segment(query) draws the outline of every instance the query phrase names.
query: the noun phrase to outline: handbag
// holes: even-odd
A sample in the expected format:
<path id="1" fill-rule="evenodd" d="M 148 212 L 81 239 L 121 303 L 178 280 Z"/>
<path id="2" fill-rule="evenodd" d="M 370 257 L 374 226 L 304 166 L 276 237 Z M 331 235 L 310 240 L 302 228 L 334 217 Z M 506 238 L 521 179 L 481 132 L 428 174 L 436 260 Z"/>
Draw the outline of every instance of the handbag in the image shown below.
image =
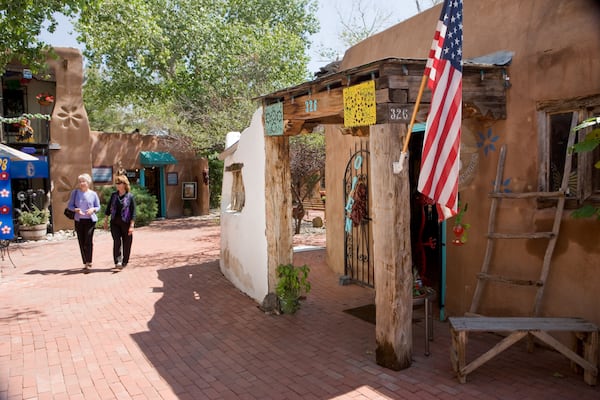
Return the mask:
<path id="1" fill-rule="evenodd" d="M 75 212 L 69 209 L 70 208 L 65 208 L 64 213 L 65 216 L 69 219 L 73 220 L 75 215 Z"/>
<path id="2" fill-rule="evenodd" d="M 67 207 L 64 210 L 63 214 L 69 219 L 73 220 L 75 216 L 75 212 L 71 210 Z M 77 193 L 75 190 L 75 202 L 77 199 Z"/>

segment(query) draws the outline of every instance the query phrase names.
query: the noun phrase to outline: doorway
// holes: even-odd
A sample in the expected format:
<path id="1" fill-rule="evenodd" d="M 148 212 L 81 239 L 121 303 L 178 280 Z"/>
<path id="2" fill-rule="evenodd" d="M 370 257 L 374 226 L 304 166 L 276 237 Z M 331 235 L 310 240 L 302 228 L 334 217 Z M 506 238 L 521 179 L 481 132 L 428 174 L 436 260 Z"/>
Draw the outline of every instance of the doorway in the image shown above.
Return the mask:
<path id="1" fill-rule="evenodd" d="M 437 293 L 441 293 L 442 285 L 442 254 L 445 244 L 442 240 L 442 225 L 438 220 L 438 213 L 436 204 L 417 191 L 418 181 L 420 171 L 422 147 L 424 136 L 420 131 L 417 135 L 413 129 L 413 135 L 410 142 L 409 149 L 410 154 L 409 161 L 410 198 L 411 214 L 411 246 L 413 265 L 413 272 L 417 273 L 425 286 L 435 289 Z M 442 301 L 441 296 L 437 298 Z"/>
<path id="2" fill-rule="evenodd" d="M 163 209 L 162 205 L 161 186 L 161 182 L 160 175 L 162 168 L 158 167 L 145 167 L 145 186 L 148 192 L 156 197 L 158 206 L 157 211 L 156 218 L 163 217 L 161 209 Z"/>
<path id="3" fill-rule="evenodd" d="M 369 150 L 366 143 L 361 143 L 360 148 L 355 148 L 354 153 L 350 156 L 346 166 L 343 184 L 344 190 L 344 213 L 345 217 L 344 226 L 344 268 L 345 274 L 352 282 L 369 287 L 374 287 L 374 264 L 372 254 L 372 228 L 369 204 Z"/>

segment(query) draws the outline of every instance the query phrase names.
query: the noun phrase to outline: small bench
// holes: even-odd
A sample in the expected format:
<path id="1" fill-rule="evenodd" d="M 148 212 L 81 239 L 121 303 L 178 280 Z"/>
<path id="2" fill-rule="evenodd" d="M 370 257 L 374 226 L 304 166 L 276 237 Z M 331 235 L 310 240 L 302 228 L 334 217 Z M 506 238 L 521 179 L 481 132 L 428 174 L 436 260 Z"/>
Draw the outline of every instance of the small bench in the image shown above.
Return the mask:
<path id="1" fill-rule="evenodd" d="M 598 356 L 599 334 L 598 329 L 594 324 L 579 318 L 551 318 L 537 317 L 533 318 L 521 317 L 450 317 L 449 321 L 452 340 L 451 359 L 453 368 L 457 375 L 459 382 L 465 383 L 467 375 L 526 336 L 534 336 L 580 366 L 584 371 L 584 381 L 589 385 L 596 385 L 598 373 Z M 467 336 L 469 332 L 488 332 L 507 333 L 508 335 L 492 348 L 468 364 L 465 363 Z M 551 336 L 546 332 L 571 332 L 582 345 L 583 357 L 578 354 Z"/>

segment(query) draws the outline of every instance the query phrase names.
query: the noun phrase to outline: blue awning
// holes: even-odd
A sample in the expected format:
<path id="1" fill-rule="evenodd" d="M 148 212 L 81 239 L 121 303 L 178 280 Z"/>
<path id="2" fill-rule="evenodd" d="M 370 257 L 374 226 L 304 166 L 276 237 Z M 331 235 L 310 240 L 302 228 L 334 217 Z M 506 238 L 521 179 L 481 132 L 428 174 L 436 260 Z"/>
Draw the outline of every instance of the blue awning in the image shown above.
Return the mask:
<path id="1" fill-rule="evenodd" d="M 177 164 L 177 160 L 168 152 L 141 151 L 140 154 L 140 161 L 143 166 L 157 166 L 173 164 Z"/>

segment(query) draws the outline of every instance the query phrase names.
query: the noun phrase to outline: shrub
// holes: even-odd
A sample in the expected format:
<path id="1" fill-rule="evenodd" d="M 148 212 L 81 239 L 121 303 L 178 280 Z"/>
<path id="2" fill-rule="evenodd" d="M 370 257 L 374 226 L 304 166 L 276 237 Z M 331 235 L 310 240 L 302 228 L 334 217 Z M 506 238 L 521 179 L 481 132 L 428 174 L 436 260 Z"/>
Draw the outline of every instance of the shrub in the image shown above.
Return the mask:
<path id="1" fill-rule="evenodd" d="M 131 193 L 133 194 L 136 204 L 136 214 L 135 225 L 139 227 L 147 225 L 155 219 L 158 211 L 158 202 L 155 196 L 147 192 L 147 189 L 138 185 L 131 185 Z M 113 186 L 103 186 L 98 192 L 101 203 L 101 209 L 98 215 L 99 217 L 98 226 L 102 226 L 104 221 L 106 207 L 110 199 L 110 196 L 115 189 Z"/>

